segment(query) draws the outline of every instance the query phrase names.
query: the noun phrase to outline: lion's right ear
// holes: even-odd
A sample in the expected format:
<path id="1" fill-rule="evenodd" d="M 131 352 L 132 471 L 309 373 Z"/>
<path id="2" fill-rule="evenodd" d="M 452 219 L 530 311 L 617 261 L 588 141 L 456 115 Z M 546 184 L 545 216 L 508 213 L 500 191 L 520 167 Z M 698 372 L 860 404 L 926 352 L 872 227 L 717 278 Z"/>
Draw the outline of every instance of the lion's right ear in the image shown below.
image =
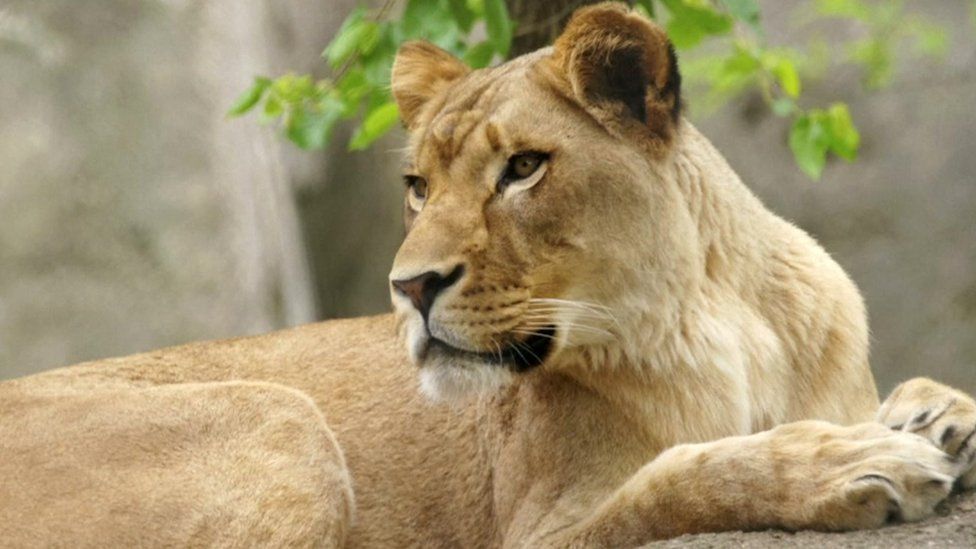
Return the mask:
<path id="1" fill-rule="evenodd" d="M 429 100 L 453 82 L 469 73 L 470 69 L 459 59 L 431 43 L 423 41 L 411 41 L 402 45 L 398 51 L 392 68 L 391 81 L 392 93 L 398 105 L 401 118 L 408 129 L 412 129 L 415 125 L 418 113 Z"/>
<path id="2" fill-rule="evenodd" d="M 573 94 L 584 108 L 605 124 L 618 126 L 635 120 L 643 124 L 657 137 L 666 139 L 670 136 L 680 116 L 680 77 L 674 50 L 663 30 L 652 22 L 616 2 L 606 2 L 577 10 L 555 43 L 552 60 L 569 83 Z"/>

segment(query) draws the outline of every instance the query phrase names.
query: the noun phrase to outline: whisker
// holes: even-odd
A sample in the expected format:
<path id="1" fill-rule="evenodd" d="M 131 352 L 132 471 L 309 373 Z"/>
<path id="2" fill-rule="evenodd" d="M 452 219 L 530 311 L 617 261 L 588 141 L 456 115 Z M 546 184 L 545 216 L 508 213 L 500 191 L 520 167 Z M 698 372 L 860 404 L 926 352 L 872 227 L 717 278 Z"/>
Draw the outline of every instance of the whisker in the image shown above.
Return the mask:
<path id="1" fill-rule="evenodd" d="M 586 316 L 594 318 L 609 319 L 613 318 L 611 314 L 604 312 L 582 309 L 575 309 L 549 306 L 547 307 L 541 307 L 529 308 L 526 312 L 526 314 L 533 313 L 531 314 L 560 313 L 570 314 L 578 316 Z"/>
<path id="2" fill-rule="evenodd" d="M 577 324 L 595 327 L 601 327 L 597 325 L 605 325 L 607 320 L 613 321 L 612 319 L 596 317 L 574 317 L 571 319 L 557 319 L 550 315 L 540 316 L 533 316 L 527 315 L 522 317 L 522 324 L 526 324 L 530 323 L 538 325 L 543 325 L 559 323 Z M 597 320 L 601 322 L 587 322 L 587 321 Z M 618 329 L 620 328 L 619 324 L 615 323 Z"/>
<path id="3" fill-rule="evenodd" d="M 527 310 L 531 311 L 544 310 L 550 310 L 571 311 L 581 313 L 589 313 L 607 316 L 610 314 L 608 310 L 603 310 L 580 307 L 574 307 L 561 304 L 530 304 Z"/>
<path id="4" fill-rule="evenodd" d="M 519 356 L 522 360 L 524 362 L 528 362 L 525 357 L 521 352 L 520 350 L 520 346 L 518 342 L 514 342 L 514 344 L 509 348 L 512 348 Z"/>
<path id="5" fill-rule="evenodd" d="M 531 308 L 526 311 L 526 314 L 561 314 L 593 318 L 605 319 L 609 320 L 611 318 L 609 314 L 585 309 L 576 309 L 556 307 L 540 307 L 538 308 Z"/>
<path id="6" fill-rule="evenodd" d="M 580 307 L 596 309 L 610 310 L 610 307 L 591 302 L 553 298 L 530 298 L 528 302 L 533 302 L 554 304 L 558 304 L 576 307 Z"/>
<path id="7" fill-rule="evenodd" d="M 540 363 L 542 362 L 541 358 L 532 351 L 526 344 L 519 342 L 515 342 L 514 348 L 516 349 L 516 352 L 518 352 L 518 349 L 521 348 L 530 354 L 534 358 L 536 362 Z M 519 354 L 523 357 L 524 361 L 524 355 Z"/>
<path id="8" fill-rule="evenodd" d="M 529 300 L 530 308 L 533 303 L 544 303 L 550 306 L 557 306 L 568 307 L 572 309 L 588 311 L 595 315 L 604 316 L 610 319 L 617 325 L 618 329 L 622 329 L 620 322 L 613 313 L 611 308 L 606 306 L 594 303 L 551 298 L 534 298 Z"/>
<path id="9" fill-rule="evenodd" d="M 597 327 L 569 322 L 565 322 L 559 325 L 569 331 L 574 331 L 585 332 L 593 334 L 599 334 L 617 339 L 618 336 L 611 331 Z M 523 329 L 529 328 L 530 329 L 543 329 L 552 325 L 549 323 L 526 323 L 519 326 Z"/>
<path id="10" fill-rule="evenodd" d="M 556 336 L 539 332 L 539 331 L 532 330 L 512 329 L 511 333 L 530 336 L 535 337 L 541 337 L 553 340 L 557 340 Z"/>
<path id="11" fill-rule="evenodd" d="M 496 349 L 498 360 L 498 365 L 502 365 L 504 360 L 503 359 L 503 355 L 501 346 L 499 342 L 492 336 L 491 342 Z"/>

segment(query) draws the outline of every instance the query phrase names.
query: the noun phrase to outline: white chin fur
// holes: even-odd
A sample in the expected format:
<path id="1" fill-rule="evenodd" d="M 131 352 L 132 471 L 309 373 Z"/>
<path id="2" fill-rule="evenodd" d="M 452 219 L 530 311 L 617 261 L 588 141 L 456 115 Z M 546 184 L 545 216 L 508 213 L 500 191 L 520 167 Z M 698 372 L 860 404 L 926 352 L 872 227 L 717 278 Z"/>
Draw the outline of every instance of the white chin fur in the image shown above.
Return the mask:
<path id="1" fill-rule="evenodd" d="M 420 387 L 423 394 L 433 401 L 454 404 L 459 404 L 471 398 L 493 393 L 511 382 L 513 375 L 508 369 L 498 366 L 475 364 L 467 364 L 437 363 L 423 366 L 420 371 Z"/>

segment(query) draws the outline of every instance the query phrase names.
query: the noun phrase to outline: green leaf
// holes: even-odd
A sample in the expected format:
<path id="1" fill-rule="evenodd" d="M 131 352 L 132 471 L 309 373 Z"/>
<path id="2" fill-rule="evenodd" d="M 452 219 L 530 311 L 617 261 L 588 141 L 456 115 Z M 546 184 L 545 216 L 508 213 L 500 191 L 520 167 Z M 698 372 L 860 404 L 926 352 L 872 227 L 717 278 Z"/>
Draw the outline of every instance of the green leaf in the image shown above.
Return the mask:
<path id="1" fill-rule="evenodd" d="M 379 88 L 372 90 L 366 101 L 366 113 L 363 117 L 368 117 L 370 112 L 394 101 L 391 92 L 389 88 Z"/>
<path id="2" fill-rule="evenodd" d="M 380 25 L 379 37 L 376 44 L 370 52 L 360 57 L 359 64 L 366 79 L 371 85 L 383 87 L 390 85 L 390 72 L 397 49 L 397 43 L 393 26 L 387 22 Z"/>
<path id="3" fill-rule="evenodd" d="M 388 102 L 373 109 L 367 114 L 362 123 L 356 130 L 349 143 L 349 150 L 362 150 L 366 148 L 373 142 L 387 132 L 398 121 L 398 112 L 397 105 L 392 102 Z"/>
<path id="4" fill-rule="evenodd" d="M 849 162 L 855 160 L 860 143 L 860 135 L 854 125 L 847 106 L 842 103 L 834 103 L 826 111 L 817 109 L 809 111 L 796 119 L 790 132 L 789 143 L 799 167 L 812 179 L 819 179 L 826 161 L 826 153 L 830 151 Z"/>
<path id="5" fill-rule="evenodd" d="M 829 140 L 827 134 L 819 117 L 807 114 L 797 118 L 794 122 L 789 135 L 789 144 L 798 165 L 804 173 L 814 180 L 819 180 L 826 162 L 826 156 Z"/>
<path id="6" fill-rule="evenodd" d="M 266 121 L 272 120 L 282 115 L 284 111 L 283 105 L 276 95 L 270 93 L 264 105 L 262 116 Z"/>
<path id="7" fill-rule="evenodd" d="M 476 15 L 469 6 L 466 0 L 448 0 L 448 4 L 452 15 L 459 28 L 466 33 L 470 32 L 476 19 Z"/>
<path id="8" fill-rule="evenodd" d="M 380 25 L 373 21 L 366 21 L 364 24 L 364 29 L 361 33 L 357 46 L 357 51 L 362 55 L 369 55 L 379 42 L 380 36 Z"/>
<path id="9" fill-rule="evenodd" d="M 732 16 L 739 20 L 744 22 L 754 28 L 758 29 L 760 17 L 760 8 L 755 0 L 721 0 L 721 2 Z"/>
<path id="10" fill-rule="evenodd" d="M 290 105 L 299 104 L 309 100 L 317 100 L 319 95 L 320 89 L 312 79 L 310 75 L 297 76 L 292 74 L 288 74 L 278 78 L 272 83 L 271 92 L 282 102 Z"/>
<path id="11" fill-rule="evenodd" d="M 717 12 L 705 4 L 692 4 L 687 0 L 662 0 L 663 4 L 667 7 L 671 17 L 667 24 L 667 32 L 673 44 L 680 49 L 687 49 L 696 46 L 706 37 L 726 34 L 731 31 L 733 24 L 731 17 Z"/>
<path id="12" fill-rule="evenodd" d="M 484 8 L 486 28 L 489 41 L 497 52 L 503 57 L 507 57 L 511 45 L 513 34 L 513 26 L 508 14 L 507 8 L 503 0 L 484 0 Z"/>
<path id="13" fill-rule="evenodd" d="M 343 118 L 348 118 L 354 115 L 358 109 L 360 103 L 370 92 L 372 87 L 368 81 L 362 68 L 358 67 L 354 67 L 348 71 L 335 86 L 337 106 L 340 111 Z"/>
<path id="14" fill-rule="evenodd" d="M 402 16 L 401 23 L 405 38 L 409 39 L 422 37 L 425 26 L 425 22 L 435 15 L 438 7 L 438 2 L 430 0 L 408 0 Z"/>
<path id="15" fill-rule="evenodd" d="M 464 62 L 473 68 L 482 68 L 488 66 L 494 57 L 495 53 L 495 49 L 491 43 L 485 41 L 477 44 L 468 49 L 463 56 Z"/>
<path id="16" fill-rule="evenodd" d="M 945 31 L 942 27 L 924 21 L 916 20 L 911 20 L 908 25 L 908 29 L 914 36 L 914 48 L 918 53 L 932 57 L 941 58 L 945 56 L 948 50 L 948 38 Z"/>
<path id="17" fill-rule="evenodd" d="M 408 0 L 401 22 L 405 39 L 422 38 L 433 42 L 439 37 L 458 28 L 451 11 L 438 0 Z"/>
<path id="18" fill-rule="evenodd" d="M 881 89 L 891 82 L 894 71 L 892 53 L 890 45 L 886 38 L 878 36 L 856 42 L 850 46 L 850 55 L 851 59 L 863 65 L 866 71 L 864 82 L 867 87 L 874 89 Z"/>
<path id="19" fill-rule="evenodd" d="M 637 0 L 635 3 L 636 7 L 642 9 L 648 17 L 654 19 L 656 18 L 654 5 L 652 0 Z"/>
<path id="20" fill-rule="evenodd" d="M 794 99 L 799 96 L 801 89 L 801 84 L 798 72 L 794 63 L 791 59 L 781 54 L 773 52 L 765 52 L 762 57 L 763 65 L 775 76 L 780 87 L 787 96 Z"/>
<path id="21" fill-rule="evenodd" d="M 365 9 L 359 8 L 351 13 L 345 20 L 336 35 L 323 52 L 323 55 L 333 69 L 336 69 L 356 52 L 360 46 L 360 42 L 364 39 L 369 39 L 371 34 L 369 22 L 365 21 Z"/>
<path id="22" fill-rule="evenodd" d="M 733 75 L 737 77 L 749 76 L 755 73 L 761 65 L 759 61 L 751 51 L 743 47 L 737 45 L 733 52 L 722 65 L 722 72 L 726 75 Z"/>
<path id="23" fill-rule="evenodd" d="M 402 39 L 412 39 L 419 38 L 427 40 L 455 54 L 459 53 L 458 48 L 462 32 L 450 9 L 440 0 L 409 0 L 403 14 L 400 24 Z"/>
<path id="24" fill-rule="evenodd" d="M 795 102 L 788 98 L 779 98 L 773 102 L 771 108 L 776 115 L 783 117 L 791 115 L 797 109 Z"/>
<path id="25" fill-rule="evenodd" d="M 826 125 L 830 140 L 830 150 L 849 162 L 856 159 L 860 141 L 860 135 L 853 123 L 848 107 L 842 103 L 835 103 L 829 107 L 825 115 Z"/>
<path id="26" fill-rule="evenodd" d="M 707 35 L 703 30 L 692 21 L 686 18 L 673 17 L 668 23 L 666 27 L 668 35 L 675 47 L 679 49 L 689 49 L 699 44 Z"/>
<path id="27" fill-rule="evenodd" d="M 734 95 L 754 82 L 760 65 L 759 61 L 751 51 L 737 44 L 732 54 L 722 60 L 718 65 L 711 68 L 710 83 L 713 93 L 723 95 Z"/>
<path id="28" fill-rule="evenodd" d="M 871 17 L 870 9 L 860 0 L 816 0 L 815 5 L 815 9 L 820 15 L 868 21 Z"/>
<path id="29" fill-rule="evenodd" d="M 272 83 L 271 79 L 259 76 L 254 78 L 252 85 L 239 96 L 227 114 L 234 117 L 242 115 L 252 109 L 260 100 Z"/>
<path id="30" fill-rule="evenodd" d="M 468 7 L 472 12 L 476 18 L 483 18 L 485 13 L 484 4 L 484 0 L 465 0 Z"/>
<path id="31" fill-rule="evenodd" d="M 300 109 L 296 109 L 289 113 L 285 128 L 286 136 L 299 147 L 303 149 L 320 149 L 327 144 L 333 128 L 339 117 L 337 111 L 319 111 Z"/>

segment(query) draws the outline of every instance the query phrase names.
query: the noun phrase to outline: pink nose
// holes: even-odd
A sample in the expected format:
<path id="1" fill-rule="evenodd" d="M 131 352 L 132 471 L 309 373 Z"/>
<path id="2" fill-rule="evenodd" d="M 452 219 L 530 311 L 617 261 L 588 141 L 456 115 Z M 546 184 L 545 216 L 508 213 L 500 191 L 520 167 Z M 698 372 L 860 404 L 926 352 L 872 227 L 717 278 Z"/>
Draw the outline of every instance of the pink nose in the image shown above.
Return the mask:
<path id="1" fill-rule="evenodd" d="M 394 289 L 399 293 L 409 298 L 414 307 L 420 312 L 425 321 L 436 298 L 441 292 L 456 283 L 464 275 L 464 265 L 457 265 L 445 276 L 435 271 L 429 271 L 410 279 L 394 280 L 391 283 Z"/>

